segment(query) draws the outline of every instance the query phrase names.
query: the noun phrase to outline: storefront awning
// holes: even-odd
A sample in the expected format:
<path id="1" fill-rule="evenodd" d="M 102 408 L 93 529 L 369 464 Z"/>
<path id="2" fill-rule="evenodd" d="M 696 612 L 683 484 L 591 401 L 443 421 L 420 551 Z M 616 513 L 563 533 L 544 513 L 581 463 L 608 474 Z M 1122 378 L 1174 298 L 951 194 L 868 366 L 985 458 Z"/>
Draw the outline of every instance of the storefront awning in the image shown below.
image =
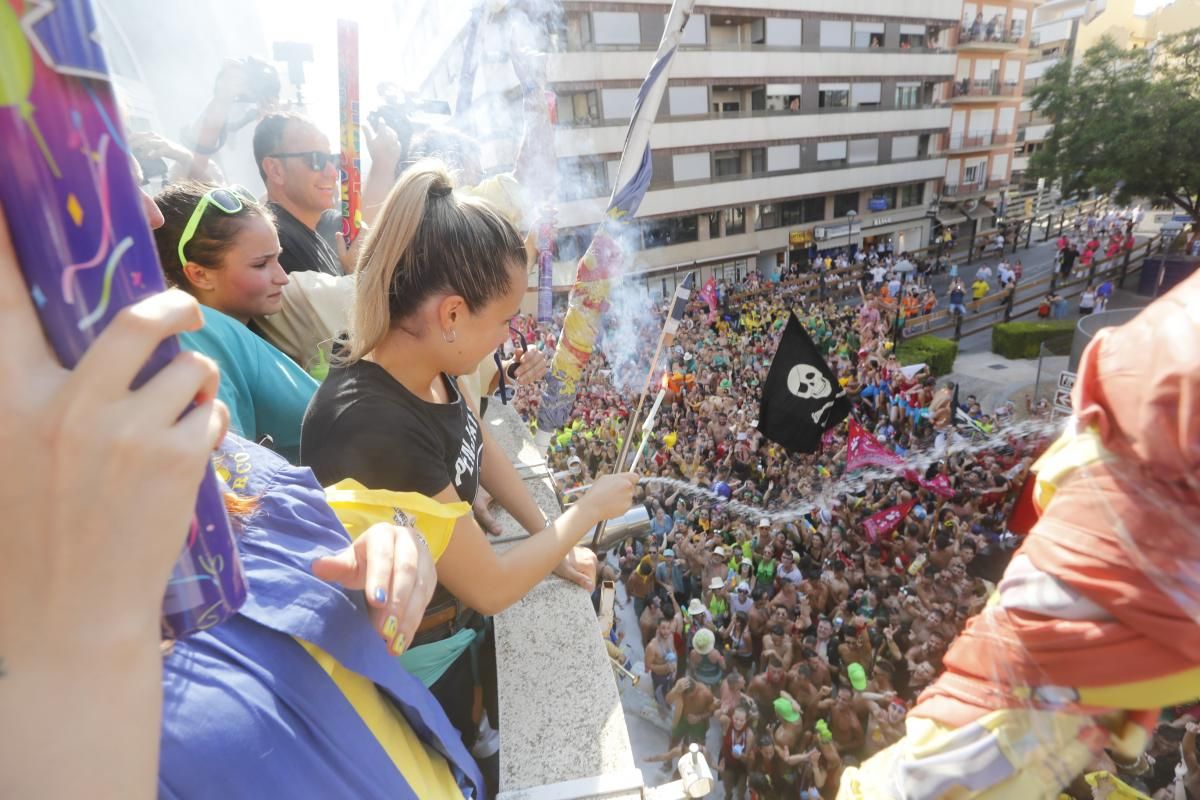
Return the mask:
<path id="1" fill-rule="evenodd" d="M 941 225 L 946 226 L 956 225 L 962 222 L 966 221 L 967 217 L 957 211 L 946 209 L 938 212 L 936 218 Z"/>
<path id="2" fill-rule="evenodd" d="M 967 216 L 973 220 L 978 220 L 988 218 L 995 216 L 995 210 L 985 204 L 981 203 L 973 209 L 967 211 Z"/>

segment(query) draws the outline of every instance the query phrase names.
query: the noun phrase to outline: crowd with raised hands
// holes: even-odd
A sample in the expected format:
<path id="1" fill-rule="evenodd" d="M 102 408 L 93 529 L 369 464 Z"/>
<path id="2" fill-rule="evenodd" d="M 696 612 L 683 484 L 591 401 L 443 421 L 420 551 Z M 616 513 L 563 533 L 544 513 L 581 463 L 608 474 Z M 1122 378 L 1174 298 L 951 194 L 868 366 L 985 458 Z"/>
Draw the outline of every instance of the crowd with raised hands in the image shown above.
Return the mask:
<path id="1" fill-rule="evenodd" d="M 665 762 L 694 742 L 706 747 L 721 771 L 726 797 L 834 798 L 842 771 L 900 739 L 906 710 L 942 670 L 942 656 L 967 619 L 983 607 L 1019 539 L 1006 525 L 1042 440 L 1004 436 L 1014 411 L 1008 404 L 986 413 L 977 400 L 940 386 L 924 367 L 900 365 L 891 347 L 888 307 L 876 292 L 851 305 L 820 299 L 804 281 L 761 287 L 749 281 L 724 288 L 716 311 L 700 299 L 690 305 L 673 346 L 651 382 L 668 390 L 638 472 L 650 478 L 637 489 L 651 516 L 650 535 L 623 544 L 610 558 L 638 626 L 621 632 L 625 642 L 638 642 L 655 701 L 671 730 Z M 819 453 L 793 456 L 757 431 L 760 395 L 781 330 L 792 312 L 798 317 L 852 401 L 851 419 L 826 433 Z M 550 459 L 564 488 L 586 485 L 614 468 L 638 390 L 614 378 L 646 368 L 655 334 L 651 320 L 637 338 L 644 350 L 612 353 L 615 336 L 602 341 L 587 369 L 571 423 L 556 433 Z M 863 436 L 890 453 L 886 468 L 858 481 L 848 466 L 850 439 Z M 537 398 L 521 392 L 517 404 L 532 413 Z"/>

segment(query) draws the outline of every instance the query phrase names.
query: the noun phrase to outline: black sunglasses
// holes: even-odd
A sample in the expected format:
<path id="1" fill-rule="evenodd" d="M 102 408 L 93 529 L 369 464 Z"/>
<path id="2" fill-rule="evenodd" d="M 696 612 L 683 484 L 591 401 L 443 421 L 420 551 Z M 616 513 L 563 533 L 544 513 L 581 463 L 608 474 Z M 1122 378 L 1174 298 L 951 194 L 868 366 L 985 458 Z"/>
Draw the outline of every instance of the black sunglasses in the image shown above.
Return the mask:
<path id="1" fill-rule="evenodd" d="M 266 157 L 279 159 L 296 158 L 300 159 L 314 172 L 322 171 L 328 164 L 338 167 L 341 155 L 318 151 L 303 151 L 301 152 L 289 152 L 272 154 Z"/>
<path id="2" fill-rule="evenodd" d="M 516 391 L 515 386 L 510 390 L 506 383 L 506 371 L 503 365 L 503 352 L 501 347 L 494 354 L 494 359 L 498 369 L 499 379 L 498 394 L 503 404 L 507 404 Z M 510 335 L 516 335 L 519 341 L 521 352 L 527 352 L 528 346 L 526 338 L 520 330 L 510 325 L 509 329 Z M 508 378 L 515 381 L 517 365 L 513 364 L 509 368 Z"/>

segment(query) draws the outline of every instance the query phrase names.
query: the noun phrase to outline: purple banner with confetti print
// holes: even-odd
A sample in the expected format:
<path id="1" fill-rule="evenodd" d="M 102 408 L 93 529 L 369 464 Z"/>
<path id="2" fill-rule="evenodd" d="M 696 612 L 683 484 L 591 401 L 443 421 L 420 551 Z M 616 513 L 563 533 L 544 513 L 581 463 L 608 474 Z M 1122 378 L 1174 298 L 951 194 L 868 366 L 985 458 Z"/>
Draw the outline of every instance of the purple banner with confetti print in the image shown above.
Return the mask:
<path id="1" fill-rule="evenodd" d="M 47 336 L 62 363 L 71 368 L 120 309 L 164 288 L 164 280 L 113 98 L 92 8 L 86 0 L 0 0 L 0 199 L 24 275 Z M 174 639 L 212 626 L 234 614 L 245 599 L 245 583 L 218 482 L 211 468 L 202 483 L 185 550 L 177 563 L 164 601 L 163 633 Z M 174 338 L 160 345 L 137 379 L 138 385 L 164 366 L 180 351 Z"/>

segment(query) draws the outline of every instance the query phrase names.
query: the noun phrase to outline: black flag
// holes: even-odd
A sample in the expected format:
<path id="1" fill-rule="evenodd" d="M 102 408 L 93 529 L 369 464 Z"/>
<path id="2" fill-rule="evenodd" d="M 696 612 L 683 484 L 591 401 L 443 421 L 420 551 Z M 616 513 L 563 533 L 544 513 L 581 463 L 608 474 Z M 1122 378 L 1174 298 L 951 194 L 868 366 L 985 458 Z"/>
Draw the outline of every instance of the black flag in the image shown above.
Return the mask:
<path id="1" fill-rule="evenodd" d="M 791 451 L 810 453 L 817 452 L 823 432 L 844 420 L 850 412 L 850 403 L 843 389 L 795 315 L 790 314 L 763 388 L 758 428 L 766 437 Z"/>

